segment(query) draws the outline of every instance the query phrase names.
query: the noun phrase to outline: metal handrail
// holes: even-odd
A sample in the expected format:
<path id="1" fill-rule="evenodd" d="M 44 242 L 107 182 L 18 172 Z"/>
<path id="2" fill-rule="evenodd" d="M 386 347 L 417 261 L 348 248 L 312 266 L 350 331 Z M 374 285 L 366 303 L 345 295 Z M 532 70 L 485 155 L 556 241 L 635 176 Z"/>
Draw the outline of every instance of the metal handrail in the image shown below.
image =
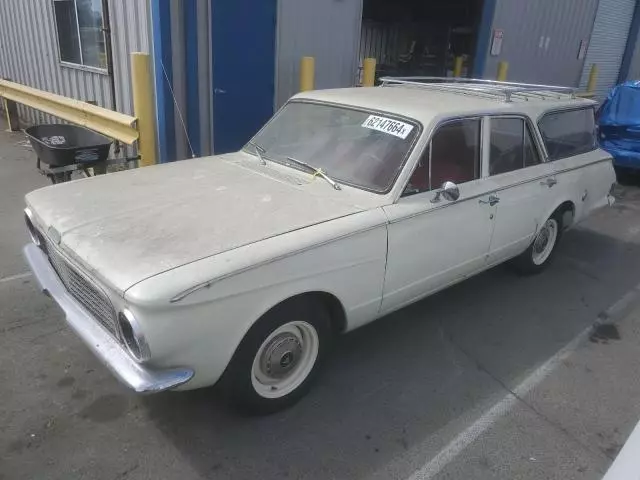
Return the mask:
<path id="1" fill-rule="evenodd" d="M 130 145 L 140 137 L 136 126 L 137 118 L 100 107 L 78 100 L 69 98 L 9 81 L 0 79 L 0 97 L 10 100 L 55 116 L 75 124 L 83 126 L 118 140 Z"/>
<path id="2" fill-rule="evenodd" d="M 396 85 L 406 85 L 434 90 L 442 90 L 457 93 L 503 99 L 506 102 L 511 102 L 514 95 L 523 97 L 528 100 L 527 95 L 539 96 L 543 99 L 550 98 L 544 94 L 555 94 L 553 98 L 560 99 L 563 95 L 575 99 L 576 91 L 571 87 L 509 82 L 482 79 L 451 77 L 381 77 L 382 87 Z"/>

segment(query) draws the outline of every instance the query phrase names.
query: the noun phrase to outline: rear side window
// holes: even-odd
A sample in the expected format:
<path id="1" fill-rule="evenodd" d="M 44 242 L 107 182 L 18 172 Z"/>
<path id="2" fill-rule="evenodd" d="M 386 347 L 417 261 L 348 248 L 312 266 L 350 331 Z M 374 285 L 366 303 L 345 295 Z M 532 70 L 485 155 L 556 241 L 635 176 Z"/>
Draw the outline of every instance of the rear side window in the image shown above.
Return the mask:
<path id="1" fill-rule="evenodd" d="M 597 148 L 597 142 L 595 116 L 593 108 L 555 112 L 547 114 L 538 122 L 550 160 L 556 160 L 588 152 Z"/>

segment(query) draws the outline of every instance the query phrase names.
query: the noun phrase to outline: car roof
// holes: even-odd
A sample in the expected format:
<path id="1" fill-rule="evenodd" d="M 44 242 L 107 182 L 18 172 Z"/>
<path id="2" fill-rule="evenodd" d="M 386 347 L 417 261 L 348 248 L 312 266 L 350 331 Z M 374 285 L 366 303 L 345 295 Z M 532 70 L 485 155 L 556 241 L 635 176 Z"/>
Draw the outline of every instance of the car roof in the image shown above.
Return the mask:
<path id="1" fill-rule="evenodd" d="M 553 98 L 542 98 L 533 96 L 513 96 L 511 101 L 507 102 L 500 98 L 489 98 L 468 93 L 449 92 L 407 85 L 384 86 L 386 87 L 329 89 L 304 92 L 294 96 L 291 100 L 305 100 L 331 103 L 388 113 L 415 119 L 425 125 L 443 118 L 474 115 L 505 114 L 525 114 L 535 120 L 543 114 L 551 110 L 586 107 L 596 105 L 594 101 L 581 98 L 573 98 L 568 95 L 559 95 Z"/>

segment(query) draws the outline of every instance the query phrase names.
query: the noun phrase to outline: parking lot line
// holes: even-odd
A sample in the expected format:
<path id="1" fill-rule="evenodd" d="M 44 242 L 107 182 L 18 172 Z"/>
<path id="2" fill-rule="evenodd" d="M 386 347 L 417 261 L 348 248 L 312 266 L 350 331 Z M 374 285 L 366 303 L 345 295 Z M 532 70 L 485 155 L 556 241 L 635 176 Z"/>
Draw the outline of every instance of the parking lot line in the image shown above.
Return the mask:
<path id="1" fill-rule="evenodd" d="M 640 422 L 635 428 L 611 467 L 606 474 L 603 480 L 635 480 L 640 479 L 640 458 L 637 453 L 640 449 Z"/>
<path id="2" fill-rule="evenodd" d="M 511 411 L 523 397 L 539 384 L 576 350 L 581 343 L 589 336 L 593 329 L 593 325 L 584 330 L 565 346 L 529 375 L 512 391 L 506 394 L 503 398 L 480 417 L 471 425 L 459 434 L 436 455 L 424 465 L 410 476 L 408 480 L 427 480 L 432 478 L 451 462 L 480 436 L 501 418 Z"/>
<path id="3" fill-rule="evenodd" d="M 31 277 L 33 273 L 29 272 L 25 272 L 23 273 L 9 276 L 1 278 L 0 279 L 0 284 L 20 280 Z"/>
<path id="4" fill-rule="evenodd" d="M 435 476 L 494 424 L 512 410 L 518 402 L 545 379 L 587 339 L 597 325 L 614 321 L 626 314 L 640 296 L 640 284 L 638 284 L 603 312 L 599 314 L 595 322 L 584 330 L 543 364 L 531 373 L 525 379 L 482 415 L 471 425 L 459 434 L 432 458 L 406 480 L 429 480 Z"/>

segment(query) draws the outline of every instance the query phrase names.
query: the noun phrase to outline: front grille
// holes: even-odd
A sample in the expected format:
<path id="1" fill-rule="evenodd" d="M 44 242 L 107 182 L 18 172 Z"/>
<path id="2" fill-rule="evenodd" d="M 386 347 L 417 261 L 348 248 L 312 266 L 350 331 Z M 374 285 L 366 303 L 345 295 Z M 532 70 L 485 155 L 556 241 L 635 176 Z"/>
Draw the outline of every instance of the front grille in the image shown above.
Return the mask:
<path id="1" fill-rule="evenodd" d="M 116 336 L 116 315 L 113 306 L 105 293 L 75 268 L 60 254 L 55 246 L 45 236 L 44 248 L 50 262 L 70 294 L 102 324 L 112 335 Z"/>

